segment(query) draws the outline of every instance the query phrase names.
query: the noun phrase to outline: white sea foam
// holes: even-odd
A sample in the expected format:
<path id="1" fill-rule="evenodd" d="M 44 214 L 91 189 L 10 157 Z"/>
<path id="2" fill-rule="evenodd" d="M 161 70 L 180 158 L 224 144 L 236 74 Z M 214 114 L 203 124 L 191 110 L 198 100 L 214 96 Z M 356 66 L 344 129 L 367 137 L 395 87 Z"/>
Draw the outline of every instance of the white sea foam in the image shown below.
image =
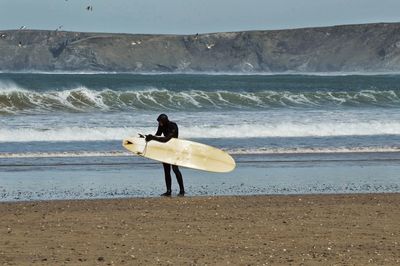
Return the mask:
<path id="1" fill-rule="evenodd" d="M 261 125 L 248 124 L 236 125 L 228 125 L 212 127 L 206 127 L 196 126 L 188 128 L 183 128 L 181 132 L 187 132 L 187 137 L 194 138 L 200 138 L 204 137 L 211 138 L 237 138 L 270 137 L 314 137 L 337 136 L 357 136 L 380 135 L 400 135 L 400 121 L 396 122 L 391 121 L 385 122 L 369 122 L 345 123 L 341 122 L 337 123 L 332 122 L 324 123 L 285 123 L 285 122 L 273 124 Z"/>
<path id="2" fill-rule="evenodd" d="M 95 128 L 75 127 L 64 127 L 66 128 L 50 129 L 43 130 L 43 129 L 22 128 L 18 129 L 0 129 L 0 142 L 20 142 L 43 141 L 96 141 L 121 140 L 129 136 L 137 136 L 137 132 L 145 132 L 144 129 L 136 128 L 111 128 L 99 127 Z"/>
<path id="3" fill-rule="evenodd" d="M 0 73 L 5 74 L 33 74 L 56 75 L 100 75 L 98 74 L 107 75 L 105 74 L 112 75 L 124 74 L 139 75 L 154 75 L 152 76 L 161 75 L 193 75 L 228 76 L 270 76 L 293 75 L 316 76 L 366 76 L 389 75 L 400 75 L 400 71 L 353 71 L 341 72 L 337 71 L 327 72 L 310 72 L 294 71 L 272 72 L 259 72 L 255 71 L 245 72 L 215 72 L 207 71 L 201 72 L 197 71 L 193 71 L 189 70 L 184 71 L 164 72 L 150 72 L 114 71 L 50 71 L 34 70 L 12 71 L 0 71 Z"/>
<path id="4" fill-rule="evenodd" d="M 372 122 L 342 123 L 310 123 L 306 124 L 294 123 L 260 124 L 223 125 L 217 126 L 180 126 L 181 138 L 251 138 L 274 137 L 316 137 L 339 136 L 359 136 L 382 135 L 400 135 L 400 121 L 390 121 L 386 122 L 370 121 Z M 107 127 L 64 127 L 62 128 L 47 129 L 27 128 L 10 129 L 4 128 L 0 128 L 0 142 L 18 142 L 41 141 L 96 141 L 121 140 L 129 136 L 136 136 L 138 132 L 145 133 L 153 132 L 155 128 L 139 127 L 117 127 L 113 128 Z"/>
<path id="5" fill-rule="evenodd" d="M 131 152 L 125 151 L 70 151 L 66 151 L 64 152 L 31 152 L 9 153 L 0 153 L 0 158 L 62 158 L 83 157 L 110 157 L 129 156 L 133 154 Z"/>
<path id="6" fill-rule="evenodd" d="M 373 153 L 396 152 L 400 152 L 400 146 L 396 146 L 394 147 L 329 147 L 301 148 L 263 148 L 245 149 L 243 148 L 227 150 L 230 154 L 236 154 L 241 155 L 250 154 L 317 154 L 324 153 L 322 154 L 333 153 Z"/>
<path id="7" fill-rule="evenodd" d="M 291 154 L 316 154 L 339 153 L 385 153 L 400 152 L 400 146 L 395 147 L 339 147 L 317 148 L 253 148 L 247 149 L 243 148 L 239 149 L 223 149 L 231 155 L 246 155 Z M 119 150 L 117 151 L 76 151 L 54 152 L 38 152 L 0 153 L 0 159 L 13 158 L 59 158 L 94 157 L 119 157 L 130 156 L 133 154 L 127 151 Z"/>

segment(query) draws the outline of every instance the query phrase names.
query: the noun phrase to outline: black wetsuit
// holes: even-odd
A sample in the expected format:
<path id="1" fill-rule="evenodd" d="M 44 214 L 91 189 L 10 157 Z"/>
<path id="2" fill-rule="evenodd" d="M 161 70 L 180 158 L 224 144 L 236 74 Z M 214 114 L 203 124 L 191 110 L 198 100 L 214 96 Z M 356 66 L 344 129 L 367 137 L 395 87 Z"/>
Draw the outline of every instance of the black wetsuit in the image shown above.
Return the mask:
<path id="1" fill-rule="evenodd" d="M 160 125 L 153 139 L 160 142 L 167 142 L 172 138 L 178 138 L 178 127 L 176 123 L 169 121 L 168 121 L 166 125 L 161 127 Z M 165 175 L 165 179 L 167 190 L 167 192 L 171 192 L 171 182 L 172 184 L 171 177 L 171 165 L 166 163 L 163 163 L 164 171 Z M 184 193 L 184 188 L 182 175 L 177 165 L 172 165 L 172 169 L 174 172 L 176 176 L 176 178 L 180 188 L 180 193 Z M 161 137 L 161 135 L 162 134 L 165 136 Z"/>

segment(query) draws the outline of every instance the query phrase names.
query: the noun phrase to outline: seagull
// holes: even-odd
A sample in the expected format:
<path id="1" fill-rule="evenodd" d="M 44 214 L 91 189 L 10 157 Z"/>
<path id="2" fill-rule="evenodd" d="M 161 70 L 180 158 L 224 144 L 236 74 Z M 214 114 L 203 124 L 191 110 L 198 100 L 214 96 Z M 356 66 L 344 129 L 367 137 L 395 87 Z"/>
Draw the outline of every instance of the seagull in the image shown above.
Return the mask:
<path id="1" fill-rule="evenodd" d="M 57 27 L 55 31 L 57 32 L 57 31 L 62 29 L 63 25 L 59 25 L 61 26 Z"/>
<path id="2" fill-rule="evenodd" d="M 93 6 L 90 5 L 86 7 L 86 10 L 89 11 L 93 11 Z"/>
<path id="3" fill-rule="evenodd" d="M 206 44 L 207 49 L 210 49 L 214 47 L 216 45 L 214 44 Z"/>
<path id="4" fill-rule="evenodd" d="M 20 30 L 26 29 L 26 26 L 22 26 L 21 25 Z"/>

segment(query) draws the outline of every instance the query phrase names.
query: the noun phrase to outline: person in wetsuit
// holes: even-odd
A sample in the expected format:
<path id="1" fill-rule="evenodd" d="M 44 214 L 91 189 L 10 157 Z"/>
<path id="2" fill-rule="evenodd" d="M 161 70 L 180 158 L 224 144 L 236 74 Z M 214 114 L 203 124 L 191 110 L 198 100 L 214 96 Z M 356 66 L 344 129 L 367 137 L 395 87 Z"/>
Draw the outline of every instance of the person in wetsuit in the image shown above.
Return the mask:
<path id="1" fill-rule="evenodd" d="M 177 124 L 169 120 L 167 114 L 160 114 L 157 119 L 159 125 L 155 136 L 151 135 L 146 135 L 146 141 L 150 141 L 153 140 L 161 142 L 168 142 L 172 138 L 178 138 L 178 128 Z M 167 190 L 165 193 L 161 194 L 161 196 L 171 196 L 171 164 L 163 163 L 165 177 L 165 181 Z M 172 164 L 172 169 L 176 176 L 177 181 L 179 185 L 180 189 L 178 196 L 184 196 L 185 192 L 183 182 L 183 178 L 178 166 Z M 165 136 L 161 136 L 162 133 Z"/>

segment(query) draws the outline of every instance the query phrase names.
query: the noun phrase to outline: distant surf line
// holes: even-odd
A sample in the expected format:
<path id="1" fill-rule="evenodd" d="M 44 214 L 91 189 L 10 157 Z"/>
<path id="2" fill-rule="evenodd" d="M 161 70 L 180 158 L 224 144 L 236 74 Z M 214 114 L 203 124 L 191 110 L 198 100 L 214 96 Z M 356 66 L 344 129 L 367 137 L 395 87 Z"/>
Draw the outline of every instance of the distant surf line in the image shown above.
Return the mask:
<path id="1" fill-rule="evenodd" d="M 383 147 L 379 148 L 373 147 L 361 147 L 357 148 L 317 148 L 313 149 L 309 148 L 297 149 L 251 149 L 247 150 L 233 149 L 222 149 L 225 151 L 233 155 L 277 155 L 281 154 L 285 155 L 318 154 L 345 154 L 358 153 L 362 154 L 367 153 L 400 153 L 400 147 Z M 59 158 L 102 157 L 128 157 L 133 155 L 128 152 L 122 151 L 90 152 L 86 151 L 82 152 L 76 151 L 78 152 L 32 152 L 10 153 L 0 153 L 0 159 L 23 158 Z"/>
<path id="2" fill-rule="evenodd" d="M 343 72 L 340 71 L 336 72 L 298 72 L 294 71 L 278 72 L 213 72 L 183 71 L 159 72 L 142 72 L 126 71 L 128 72 L 120 71 L 44 71 L 38 70 L 16 71 L 7 71 L 2 70 L 0 74 L 31 74 L 54 75 L 147 75 L 151 76 L 162 75 L 191 75 L 202 76 L 200 75 L 209 76 L 286 76 L 328 76 L 332 77 L 339 76 L 379 76 L 396 75 L 400 75 L 400 71 L 389 72 L 391 71 L 383 71 L 359 72 L 355 71 Z"/>
<path id="3" fill-rule="evenodd" d="M 277 164 L 282 163 L 325 163 L 348 162 L 400 162 L 400 158 L 383 158 L 353 159 L 346 158 L 340 159 L 313 159 L 277 160 L 272 160 L 268 159 L 262 160 L 242 160 L 239 158 L 235 158 L 237 164 L 269 163 Z M 161 163 L 154 161 L 153 163 L 152 161 L 148 162 L 123 162 L 101 163 L 63 163 L 41 164 L 0 164 L 0 168 L 12 168 L 16 167 L 18 168 L 41 167 L 62 167 L 67 166 L 71 167 L 76 166 L 114 166 L 133 165 L 155 165 Z"/>

